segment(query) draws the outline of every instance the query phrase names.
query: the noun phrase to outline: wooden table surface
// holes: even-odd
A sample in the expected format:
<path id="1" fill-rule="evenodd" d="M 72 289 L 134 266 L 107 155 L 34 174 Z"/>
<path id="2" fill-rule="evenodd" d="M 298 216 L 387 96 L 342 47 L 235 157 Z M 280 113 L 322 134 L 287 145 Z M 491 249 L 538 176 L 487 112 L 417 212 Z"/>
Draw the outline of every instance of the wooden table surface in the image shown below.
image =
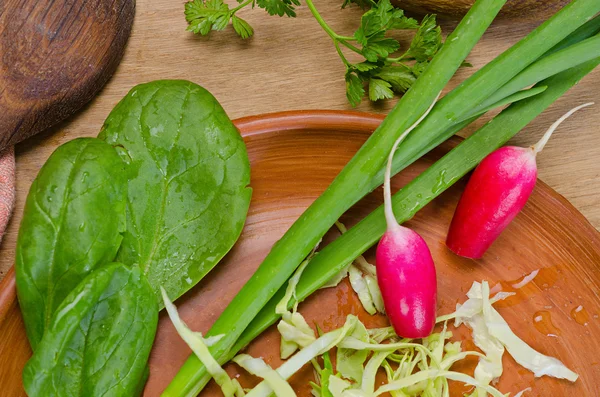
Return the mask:
<path id="1" fill-rule="evenodd" d="M 183 14 L 183 0 L 138 0 L 134 27 L 124 58 L 115 75 L 97 98 L 77 115 L 49 131 L 17 145 L 17 201 L 14 215 L 0 248 L 0 279 L 14 262 L 15 242 L 27 192 L 40 167 L 56 147 L 76 137 L 96 135 L 110 110 L 135 84 L 157 79 L 187 79 L 202 85 L 214 94 L 232 118 L 270 112 L 301 109 L 351 109 L 345 98 L 344 69 L 329 38 L 321 29 L 306 7 L 299 7 L 297 19 L 272 17 L 261 9 L 245 10 L 239 14 L 255 27 L 255 37 L 246 41 L 240 40 L 230 28 L 223 32 L 212 32 L 210 38 L 197 37 L 185 31 L 186 23 Z M 596 70 L 515 138 L 514 143 L 525 145 L 535 142 L 550 124 L 568 110 L 584 102 L 597 101 L 598 107 L 587 109 L 570 120 L 557 132 L 539 159 L 540 178 L 571 201 L 590 221 L 596 228 L 600 228 L 600 163 L 597 159 L 600 154 L 600 70 Z M 452 81 L 450 88 L 524 36 L 535 24 L 500 21 L 490 28 L 468 59 L 474 65 L 473 69 L 463 68 Z M 337 32 L 351 34 L 359 23 L 361 11 L 355 8 L 340 10 L 341 1 L 321 0 L 315 3 L 323 16 Z M 371 112 L 386 113 L 394 105 L 393 101 L 373 105 L 365 102 L 356 109 Z M 444 22 L 445 33 L 453 28 L 452 22 Z"/>

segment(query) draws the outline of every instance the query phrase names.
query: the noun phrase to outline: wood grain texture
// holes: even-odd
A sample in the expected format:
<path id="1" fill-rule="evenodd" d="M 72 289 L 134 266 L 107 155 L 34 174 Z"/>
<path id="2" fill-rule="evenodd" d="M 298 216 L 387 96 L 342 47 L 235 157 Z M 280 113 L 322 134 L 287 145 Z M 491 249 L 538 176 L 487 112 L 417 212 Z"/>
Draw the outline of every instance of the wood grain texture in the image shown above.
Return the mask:
<path id="1" fill-rule="evenodd" d="M 122 56 L 131 28 L 135 11 L 135 0 L 60 0 L 48 1 L 26 0 L 2 0 L 0 4 L 0 112 L 0 150 L 13 145 L 69 117 L 95 96 L 114 72 Z"/>
<path id="2" fill-rule="evenodd" d="M 540 21 L 552 15 L 571 1 L 569 0 L 508 0 L 498 17 L 505 19 L 509 19 L 522 22 L 526 20 L 535 21 Z M 443 18 L 455 18 L 465 15 L 472 5 L 474 4 L 475 0 L 397 0 L 396 3 L 407 10 L 420 13 L 435 13 L 439 15 Z"/>
<path id="3" fill-rule="evenodd" d="M 534 270 L 541 269 L 536 278 L 499 306 L 499 310 L 520 337 L 545 354 L 556 356 L 581 375 L 575 384 L 548 378 L 534 379 L 532 374 L 519 367 L 508 355 L 504 356 L 505 372 L 498 386 L 504 392 L 515 392 L 531 386 L 535 388 L 530 396 L 596 396 L 600 375 L 597 358 L 600 353 L 600 323 L 598 319 L 600 300 L 596 293 L 600 288 L 600 235 L 573 206 L 541 181 L 524 210 L 481 260 L 475 261 L 457 257 L 446 248 L 444 241 L 454 209 L 464 186 L 464 179 L 433 201 L 408 222 L 408 226 L 419 232 L 429 244 L 438 272 L 439 314 L 453 312 L 456 303 L 466 300 L 465 294 L 474 280 L 488 280 L 493 286 L 499 281 L 506 290 Z M 306 116 L 243 119 L 236 123 L 244 135 L 253 172 L 253 196 L 245 228 L 239 241 L 219 265 L 201 282 L 177 301 L 180 314 L 192 329 L 206 332 L 236 293 L 251 276 L 273 244 L 327 186 L 366 139 L 381 119 L 362 114 L 341 118 L 335 114 L 320 113 Z M 19 374 L 31 353 L 27 342 L 15 296 L 0 297 L 0 381 L 4 395 L 15 397 L 24 395 Z M 370 317 L 363 309 L 347 282 L 337 287 L 319 291 L 299 306 L 309 324 L 318 324 L 325 332 L 341 326 L 347 314 L 354 313 L 370 327 L 383 326 L 386 320 L 381 316 Z M 143 396 L 158 396 L 190 353 L 163 311 L 160 317 L 158 333 L 150 360 L 150 377 Z M 279 336 L 272 326 L 248 347 L 248 354 L 262 357 L 273 366 L 279 366 Z M 456 144 L 454 138 L 403 171 L 393 182 L 394 191 L 403 186 Z M 342 221 L 350 227 L 382 203 L 382 190 L 378 189 L 343 216 Z M 307 381 L 312 377 L 312 369 L 308 366 L 291 380 L 299 396 L 309 396 Z M 539 311 L 546 311 L 560 337 L 549 336 L 533 322 Z M 471 349 L 469 331 L 462 327 L 454 334 Z M 471 372 L 478 361 L 474 358 L 461 365 L 460 370 Z M 212 383 L 202 396 L 220 396 L 218 389 Z M 255 384 L 257 380 L 242 374 L 240 380 L 245 387 Z M 10 289 L 10 276 L 0 285 L 0 292 Z M 581 304 L 586 320 L 572 314 Z M 240 370 L 230 363 L 226 368 L 233 377 Z M 458 397 L 464 389 L 456 387 L 452 395 Z M 325 244 L 338 234 L 333 232 L 326 237 Z M 369 260 L 374 261 L 374 251 L 366 253 Z"/>
<path id="4" fill-rule="evenodd" d="M 13 265 L 17 232 L 27 192 L 39 169 L 56 147 L 69 140 L 82 136 L 96 136 L 109 112 L 134 85 L 156 79 L 179 78 L 191 80 L 203 86 L 214 94 L 231 118 L 278 111 L 301 109 L 352 109 L 345 98 L 344 69 L 330 40 L 305 7 L 299 7 L 297 19 L 268 16 L 263 10 L 245 10 L 241 16 L 249 21 L 256 30 L 255 37 L 246 41 L 240 40 L 230 28 L 222 32 L 212 32 L 210 38 L 197 37 L 186 31 L 182 0 L 144 0 L 137 3 L 134 27 L 122 61 L 114 76 L 98 96 L 80 113 L 60 125 L 17 146 L 17 197 L 14 215 L 0 249 L 0 278 Z M 566 122 L 554 136 L 539 159 L 540 178 L 570 200 L 596 227 L 600 227 L 600 164 L 596 159 L 600 153 L 600 112 L 600 107 L 586 110 Z M 474 68 L 462 68 L 447 87 L 452 88 L 532 30 L 536 25 L 531 23 L 517 24 L 500 21 L 491 27 L 469 57 Z M 596 70 L 516 137 L 512 143 L 528 146 L 538 139 L 548 126 L 568 110 L 582 103 L 593 101 L 600 103 L 600 70 Z M 361 11 L 354 7 L 341 11 L 339 1 L 320 0 L 315 3 L 325 19 L 340 33 L 351 33 L 358 26 Z M 356 109 L 368 112 L 387 113 L 396 100 L 373 105 L 365 102 Z M 482 120 L 460 134 L 467 135 L 486 120 Z M 445 32 L 451 31 L 453 25 L 444 25 Z"/>

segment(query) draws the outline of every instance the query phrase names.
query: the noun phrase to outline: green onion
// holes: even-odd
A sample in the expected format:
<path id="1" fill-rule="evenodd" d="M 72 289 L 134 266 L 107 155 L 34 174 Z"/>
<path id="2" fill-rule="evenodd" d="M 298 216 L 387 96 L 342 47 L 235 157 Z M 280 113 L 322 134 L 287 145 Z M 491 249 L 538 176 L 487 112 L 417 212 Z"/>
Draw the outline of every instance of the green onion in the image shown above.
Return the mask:
<path id="1" fill-rule="evenodd" d="M 495 16 L 505 0 L 478 0 L 457 28 L 448 38 L 444 46 L 427 69 L 321 197 L 314 202 L 274 247 L 254 275 L 238 294 L 210 330 L 209 335 L 226 333 L 225 337 L 210 350 L 220 362 L 228 353 L 233 344 L 266 303 L 286 281 L 298 265 L 339 216 L 375 187 L 376 177 L 391 146 L 399 134 L 418 118 L 448 81 Z M 403 144 L 396 157 L 395 172 L 415 160 L 431 148 L 432 142 L 439 142 L 440 138 L 470 111 L 488 98 L 520 72 L 600 11 L 600 3 L 596 0 L 576 0 L 516 45 L 486 66 L 444 98 L 424 122 Z M 163 395 L 169 396 L 196 395 L 203 386 L 203 369 L 198 359 L 192 355 Z M 545 92 L 522 102 L 529 103 L 539 97 L 547 97 Z M 312 261 L 319 261 L 320 254 Z"/>
<path id="2" fill-rule="evenodd" d="M 566 70 L 585 62 L 595 59 L 600 53 L 600 33 L 581 42 L 544 57 L 526 69 L 484 102 L 481 106 L 483 108 L 498 101 L 514 92 L 532 84 L 538 83 L 542 79 L 544 79 L 556 74 L 556 69 Z"/>

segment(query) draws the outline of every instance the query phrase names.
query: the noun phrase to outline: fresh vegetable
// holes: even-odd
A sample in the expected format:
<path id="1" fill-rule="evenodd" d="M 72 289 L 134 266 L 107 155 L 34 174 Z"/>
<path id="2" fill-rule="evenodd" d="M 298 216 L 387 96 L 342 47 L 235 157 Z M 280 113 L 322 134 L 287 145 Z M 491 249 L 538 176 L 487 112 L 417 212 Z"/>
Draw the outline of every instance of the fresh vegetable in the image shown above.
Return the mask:
<path id="1" fill-rule="evenodd" d="M 276 397 L 296 397 L 296 394 L 288 383 L 279 373 L 274 370 L 260 358 L 254 358 L 246 354 L 242 354 L 235 357 L 233 361 L 248 372 L 253 375 L 263 378 L 266 383 L 273 391 Z"/>
<path id="2" fill-rule="evenodd" d="M 165 289 L 160 287 L 163 304 L 177 332 L 186 343 L 191 348 L 194 353 L 201 361 L 215 381 L 221 388 L 225 397 L 230 397 L 234 395 L 238 387 L 234 384 L 225 371 L 214 359 L 207 348 L 212 345 L 223 337 L 220 335 L 205 339 L 200 332 L 191 331 L 185 323 L 181 319 L 176 308 L 170 299 Z"/>
<path id="3" fill-rule="evenodd" d="M 353 262 L 337 274 L 327 283 L 320 288 L 325 288 L 336 287 L 347 275 L 351 286 L 357 295 L 363 307 L 369 314 L 373 315 L 378 312 L 384 314 L 385 310 L 382 295 L 376 280 L 377 276 L 376 267 L 368 262 L 361 254 Z M 347 231 L 345 225 L 338 221 L 335 225 L 342 234 Z"/>
<path id="4" fill-rule="evenodd" d="M 109 115 L 99 137 L 115 147 L 125 162 L 125 173 L 128 179 L 127 192 L 127 227 L 116 259 L 127 264 L 139 264 L 159 298 L 159 286 L 163 286 L 171 298 L 176 299 L 193 286 L 217 264 L 238 239 L 244 224 L 251 196 L 249 162 L 242 138 L 215 98 L 203 88 L 190 82 L 164 80 L 135 86 Z"/>
<path id="5" fill-rule="evenodd" d="M 426 243 L 420 235 L 409 228 L 399 225 L 394 215 L 392 206 L 391 183 L 391 168 L 394 154 L 398 146 L 404 139 L 429 113 L 435 104 L 435 100 L 428 111 L 412 126 L 401 134 L 393 146 L 388 157 L 384 180 L 384 210 L 387 228 L 377 247 L 376 256 L 377 278 L 385 306 L 385 310 L 394 329 L 399 336 L 410 338 L 423 338 L 431 334 L 435 325 L 437 298 L 437 285 L 436 270 L 431 253 Z"/>
<path id="6" fill-rule="evenodd" d="M 295 291 L 298 282 L 304 269 L 316 251 L 317 247 L 315 247 L 309 256 L 298 268 L 294 274 L 289 280 L 285 295 L 278 304 L 276 308 L 276 313 L 282 317 L 277 326 L 281 336 L 281 340 L 280 355 L 282 359 L 288 359 L 299 347 L 305 347 L 315 340 L 314 332 L 307 323 L 304 318 L 297 310 L 297 305 L 293 306 L 291 311 L 287 309 L 291 301 L 297 302 Z"/>
<path id="7" fill-rule="evenodd" d="M 510 146 L 504 147 L 493 152 L 482 161 L 472 175 L 459 202 L 451 224 L 447 239 L 447 246 L 457 255 L 476 259 L 481 258 L 495 240 L 525 206 L 535 186 L 537 179 L 537 171 L 536 158 L 560 124 L 577 111 L 593 104 L 588 103 L 570 111 L 553 124 L 538 143 L 529 148 Z"/>
<path id="8" fill-rule="evenodd" d="M 125 228 L 126 184 L 123 163 L 112 147 L 101 140 L 90 138 L 79 138 L 71 141 L 59 147 L 49 158 L 32 184 L 27 199 L 17 241 L 15 269 L 18 298 L 31 347 L 35 351 L 42 338 L 45 329 L 49 326 L 56 309 L 67 295 L 93 270 L 113 260 L 119 248 Z"/>
<path id="9" fill-rule="evenodd" d="M 326 232 L 344 212 L 366 194 L 371 189 L 372 179 L 383 166 L 384 160 L 397 137 L 421 116 L 447 83 L 492 21 L 506 0 L 479 0 L 473 7 L 466 18 L 449 37 L 446 43 L 413 86 L 402 98 L 381 125 L 336 178 L 332 184 L 304 213 L 275 245 L 256 272 L 232 301 L 209 331 L 209 335 L 227 334 L 215 347 L 210 351 L 219 359 L 227 353 L 255 316 L 292 274 Z M 192 395 L 202 389 L 202 372 L 199 373 L 199 361 L 192 355 L 175 379 L 165 391 L 164 395 Z M 436 127 L 436 131 L 445 130 L 444 125 L 452 123 L 448 120 Z M 577 10 L 576 14 L 590 12 L 588 3 L 584 10 Z M 495 84 L 487 84 L 483 87 L 493 92 Z M 507 80 L 511 79 L 510 72 L 503 72 Z M 413 148 L 420 151 L 423 146 L 417 145 Z M 503 85 L 503 81 L 499 78 L 498 85 Z M 596 7 L 600 12 L 600 4 Z"/>
<path id="10" fill-rule="evenodd" d="M 355 328 L 358 324 L 362 325 L 356 316 L 349 315 L 343 327 L 325 334 L 321 336 L 311 344 L 301 350 L 276 369 L 277 373 L 284 379 L 288 379 L 305 365 L 309 363 L 311 360 L 336 346 L 348 336 L 352 335 Z M 248 397 L 255 397 L 262 396 L 266 397 L 270 396 L 273 391 L 267 382 L 263 381 L 247 394 Z"/>
<path id="11" fill-rule="evenodd" d="M 323 368 L 321 368 L 316 359 L 311 361 L 315 370 L 315 377 L 318 382 L 319 383 L 311 382 L 312 392 L 313 396 L 318 397 L 333 397 L 333 396 L 329 389 L 330 385 L 330 376 L 334 374 L 333 365 L 331 361 L 330 355 L 329 351 L 322 354 L 323 364 Z"/>
<path id="12" fill-rule="evenodd" d="M 366 10 L 361 19 L 360 27 L 350 36 L 339 35 L 327 24 L 311 0 L 307 0 L 306 4 L 315 19 L 332 40 L 345 68 L 345 77 L 348 101 L 354 106 L 358 105 L 365 94 L 365 85 L 368 85 L 368 98 L 373 101 L 391 98 L 396 94 L 401 94 L 407 91 L 427 66 L 442 44 L 441 28 L 437 25 L 435 15 L 427 15 L 420 24 L 416 19 L 406 17 L 402 10 L 392 5 L 390 0 L 345 0 L 342 9 L 354 3 Z M 295 8 L 301 4 L 298 0 L 276 0 L 240 1 L 238 6 L 231 8 L 222 0 L 193 0 L 185 3 L 185 16 L 188 23 L 188 30 L 196 34 L 207 35 L 213 30 L 223 30 L 231 23 L 236 33 L 243 39 L 250 37 L 255 33 L 247 22 L 236 15 L 240 10 L 257 5 L 273 15 L 296 17 Z M 400 43 L 387 34 L 399 30 L 415 32 L 410 46 L 400 52 Z M 358 54 L 361 58 L 361 62 L 350 62 L 342 49 Z"/>
<path id="13" fill-rule="evenodd" d="M 469 172 L 487 155 L 502 145 L 535 118 L 592 70 L 600 64 L 600 58 L 561 73 L 540 83 L 549 87 L 541 94 L 510 106 L 490 122 L 480 129 L 393 196 L 393 209 L 399 222 L 409 219 L 419 210 Z M 376 243 L 386 230 L 383 206 L 380 207 L 337 239 L 322 249 L 308 264 L 295 290 L 297 300 L 302 301 L 315 291 L 327 283 L 351 261 Z M 254 319 L 229 351 L 215 356 L 219 363 L 225 363 L 234 357 L 237 352 L 247 345 L 262 332 L 277 321 L 279 316 L 274 309 L 286 292 L 283 287 L 269 302 Z M 194 369 L 195 386 L 199 389 L 209 381 L 205 368 L 190 360 L 185 368 L 186 372 Z M 176 382 L 171 387 L 182 387 L 180 378 L 176 378 Z M 174 395 L 172 391 L 166 390 L 164 396 Z M 296 302 L 289 302 L 288 308 L 292 307 Z"/>
<path id="14" fill-rule="evenodd" d="M 327 24 L 318 11 L 312 0 L 306 0 L 306 4 L 314 17 L 333 42 L 345 68 L 346 94 L 351 106 L 358 106 L 365 94 L 365 84 L 368 88 L 368 98 L 372 101 L 391 98 L 396 94 L 403 94 L 409 89 L 424 70 L 443 44 L 441 30 L 437 24 L 435 15 L 429 15 L 423 18 L 420 24 L 415 19 L 406 17 L 401 9 L 394 7 L 389 0 L 345 1 L 342 8 L 354 2 L 367 9 L 361 18 L 361 24 L 352 36 L 339 35 Z M 386 35 L 397 30 L 414 30 L 415 34 L 408 48 L 398 53 L 401 47 L 399 42 Z M 349 62 L 342 49 L 343 48 L 361 56 L 361 62 Z"/>
<path id="15" fill-rule="evenodd" d="M 359 152 L 322 196 L 315 201 L 274 247 L 257 272 L 236 297 L 213 326 L 210 333 L 228 332 L 227 336 L 211 350 L 219 360 L 223 360 L 245 328 L 275 292 L 275 288 L 280 288 L 331 225 L 353 204 L 383 181 L 382 160 L 399 134 L 414 122 L 444 86 L 447 77 L 457 69 L 471 48 L 493 18 L 495 12 L 504 1 L 478 1 L 465 19 L 450 36 L 431 64 Z M 464 121 L 460 114 L 466 114 L 541 56 L 565 39 L 570 41 L 569 35 L 600 11 L 600 4 L 590 0 L 577 0 L 534 31 L 530 35 L 461 85 L 455 93 L 444 98 L 425 121 L 405 141 L 395 155 L 392 172 L 395 173 L 453 134 Z M 321 253 L 315 257 L 306 270 L 310 269 L 313 263 L 321 263 L 317 275 L 311 271 L 311 287 L 318 288 L 325 283 L 320 281 L 321 275 L 328 280 L 373 243 L 372 238 L 378 239 L 384 231 L 374 233 L 360 236 L 358 245 L 351 247 L 347 245 L 337 255 L 345 260 L 344 265 L 337 267 L 338 261 L 320 262 Z M 202 388 L 206 379 L 198 361 L 192 356 L 171 384 L 165 391 L 165 395 L 184 395 L 196 393 Z M 439 183 L 425 184 L 422 199 L 412 199 L 420 204 L 404 209 L 409 212 L 438 194 L 437 184 L 442 191 L 447 182 L 440 177 L 441 168 L 431 178 Z M 544 97 L 541 109 L 535 107 L 523 117 L 509 122 L 525 127 L 533 113 L 538 114 L 557 98 L 555 90 L 550 97 Z M 566 86 L 559 84 L 559 96 L 597 64 L 593 61 L 586 65 L 585 71 L 576 68 L 577 74 L 567 75 Z M 475 144 L 472 155 L 479 154 L 481 148 Z M 437 112 L 436 123 L 427 122 Z M 471 158 L 459 158 L 461 166 Z M 355 236 L 344 238 L 343 242 L 353 240 Z M 332 268 L 336 270 L 331 273 L 323 270 Z"/>
<path id="16" fill-rule="evenodd" d="M 79 396 L 121 396 L 128 397 L 139 394 L 140 386 L 147 376 L 147 362 L 155 335 L 158 319 L 158 313 L 156 299 L 150 286 L 139 268 L 114 263 L 96 269 L 70 292 L 56 311 L 33 356 L 24 368 L 23 383 L 28 396 L 60 397 Z"/>
<path id="17" fill-rule="evenodd" d="M 536 351 L 515 335 L 501 315 L 493 308 L 492 303 L 499 300 L 490 298 L 489 284 L 485 281 L 481 283 L 474 283 L 467 295 L 469 299 L 462 305 L 458 305 L 457 310 L 454 314 L 444 317 L 444 320 L 454 318 L 456 326 L 464 323 L 472 328 L 475 342 L 486 354 L 486 358 L 480 362 L 476 370 L 475 377 L 489 375 L 478 371 L 484 362 L 486 367 L 493 363 L 495 373 L 491 379 L 485 378 L 487 383 L 500 376 L 502 372 L 502 356 L 505 348 L 514 359 L 522 366 L 534 373 L 535 377 L 548 376 L 575 382 L 579 376 L 569 369 L 561 362 L 555 358 L 546 356 Z M 505 294 L 501 298 L 511 295 L 504 293 L 498 294 Z"/>
<path id="18" fill-rule="evenodd" d="M 491 305 L 489 301 L 489 286 L 486 282 L 482 282 L 482 301 L 483 315 L 487 329 L 488 334 L 502 344 L 507 350 L 517 363 L 526 368 L 534 373 L 535 377 L 548 376 L 560 379 L 566 379 L 574 383 L 578 379 L 578 375 L 567 367 L 561 362 L 555 358 L 544 355 L 536 351 L 515 335 L 506 322 L 500 315 Z"/>
<path id="19" fill-rule="evenodd" d="M 135 87 L 111 113 L 100 135 L 102 139 L 86 138 L 70 141 L 57 149 L 42 168 L 30 191 L 17 245 L 17 285 L 21 307 L 34 355 L 24 371 L 24 383 L 29 395 L 59 396 L 140 395 L 149 373 L 146 364 L 157 325 L 158 303 L 155 294 L 162 282 L 177 296 L 189 289 L 212 268 L 231 247 L 241 232 L 250 200 L 249 163 L 243 142 L 236 129 L 212 96 L 197 85 L 182 81 L 160 81 Z M 107 265 L 116 257 L 124 263 Z"/>
<path id="20" fill-rule="evenodd" d="M 497 381 L 502 373 L 502 357 L 506 349 L 518 362 L 537 376 L 546 375 L 575 381 L 578 376 L 558 360 L 544 355 L 534 350 L 514 334 L 506 322 L 491 305 L 513 294 L 501 292 L 491 298 L 488 282 L 474 282 L 467 295 L 469 299 L 454 312 L 434 320 L 443 326 L 441 331 L 420 340 L 400 339 L 391 328 L 373 329 L 368 330 L 355 316 L 349 314 L 343 327 L 323 334 L 276 369 L 271 368 L 262 358 L 254 358 L 246 354 L 237 355 L 233 361 L 252 374 L 266 379 L 249 391 L 247 397 L 266 397 L 272 395 L 287 397 L 296 396 L 287 380 L 309 362 L 313 364 L 317 383 L 311 382 L 314 397 L 378 396 L 389 392 L 393 397 L 412 396 L 449 396 L 449 380 L 458 381 L 477 387 L 472 396 L 507 396 L 489 384 Z M 455 327 L 465 323 L 472 329 L 475 342 L 484 353 L 473 351 L 463 351 L 460 341 L 449 342 L 453 335 L 447 328 L 447 321 L 455 318 Z M 226 396 L 233 395 L 230 380 L 204 346 L 200 357 L 219 369 L 217 381 Z M 166 304 L 180 335 L 197 352 L 198 334 L 181 327 L 181 323 L 173 306 L 166 299 Z M 478 357 L 480 362 L 473 377 L 450 370 L 452 366 L 470 356 Z M 383 368 L 389 380 L 381 385 L 376 383 L 376 376 Z M 337 348 L 337 359 L 334 367 L 330 357 L 330 349 Z M 492 375 L 482 372 L 482 368 L 494 371 Z M 316 361 L 320 355 L 323 359 L 323 367 Z"/>

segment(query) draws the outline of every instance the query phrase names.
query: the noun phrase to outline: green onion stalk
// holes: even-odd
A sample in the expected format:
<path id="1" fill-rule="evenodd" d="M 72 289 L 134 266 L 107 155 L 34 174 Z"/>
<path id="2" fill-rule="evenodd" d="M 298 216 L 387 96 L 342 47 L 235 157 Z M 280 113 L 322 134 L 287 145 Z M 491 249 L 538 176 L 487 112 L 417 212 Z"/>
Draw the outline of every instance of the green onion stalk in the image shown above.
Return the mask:
<path id="1" fill-rule="evenodd" d="M 211 353 L 220 362 L 224 362 L 234 351 L 233 346 L 262 309 L 283 285 L 324 234 L 345 211 L 376 187 L 377 179 L 389 150 L 399 134 L 419 118 L 447 83 L 500 10 L 506 0 L 478 0 L 452 34 L 447 38 L 446 43 L 425 71 L 324 193 L 315 201 L 274 246 L 257 271 L 232 301 L 207 334 L 225 336 L 211 348 Z M 517 44 L 476 73 L 439 102 L 428 117 L 403 143 L 395 156 L 394 173 L 398 172 L 427 152 L 459 124 L 466 123 L 471 111 L 476 108 L 525 69 L 600 12 L 600 3 L 596 0 L 575 0 Z M 197 357 L 191 356 L 165 391 L 163 396 L 195 396 L 207 382 L 204 369 Z M 548 94 L 544 92 L 519 103 L 529 103 L 540 97 L 546 98 Z M 429 192 L 422 201 L 430 200 L 433 196 L 430 185 Z M 321 266 L 320 272 L 334 265 L 326 262 L 327 266 Z M 367 237 L 378 238 L 376 233 Z"/>

